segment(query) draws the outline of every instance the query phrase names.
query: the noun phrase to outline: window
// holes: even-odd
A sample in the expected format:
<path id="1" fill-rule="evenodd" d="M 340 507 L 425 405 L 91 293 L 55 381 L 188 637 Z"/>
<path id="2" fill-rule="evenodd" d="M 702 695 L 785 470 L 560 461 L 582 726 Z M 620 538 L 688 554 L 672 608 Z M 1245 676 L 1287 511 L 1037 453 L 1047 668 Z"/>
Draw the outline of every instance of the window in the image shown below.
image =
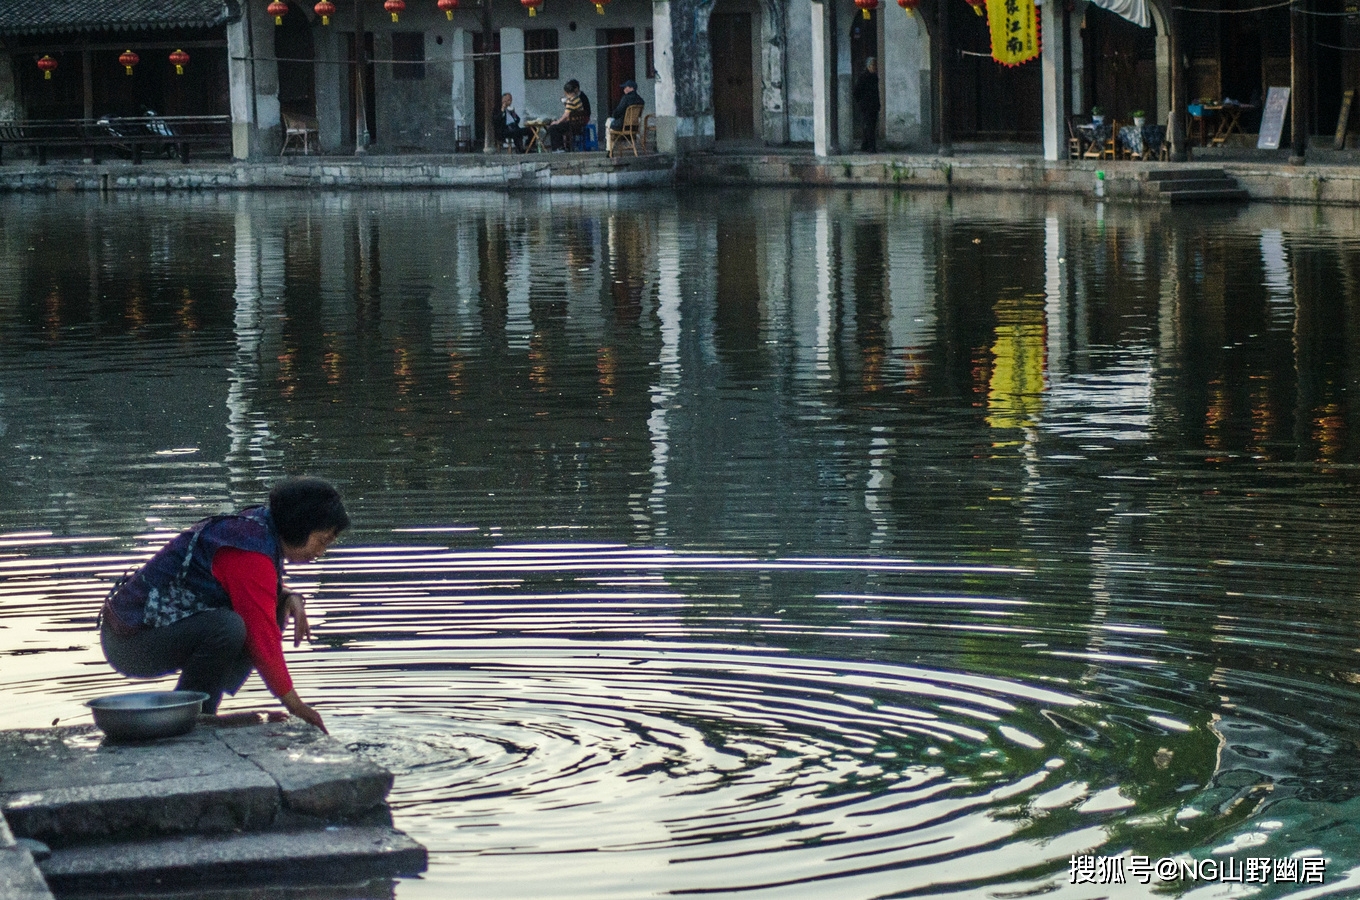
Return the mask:
<path id="1" fill-rule="evenodd" d="M 650 79 L 657 79 L 657 74 L 655 66 L 654 41 L 653 28 L 647 28 L 645 32 L 645 65 L 646 77 Z"/>
<path id="2" fill-rule="evenodd" d="M 527 80 L 557 80 L 559 76 L 558 34 L 556 29 L 527 29 L 524 33 L 524 75 Z"/>
<path id="3" fill-rule="evenodd" d="M 425 36 L 423 32 L 392 32 L 392 76 L 394 80 L 423 80 L 425 76 Z"/>

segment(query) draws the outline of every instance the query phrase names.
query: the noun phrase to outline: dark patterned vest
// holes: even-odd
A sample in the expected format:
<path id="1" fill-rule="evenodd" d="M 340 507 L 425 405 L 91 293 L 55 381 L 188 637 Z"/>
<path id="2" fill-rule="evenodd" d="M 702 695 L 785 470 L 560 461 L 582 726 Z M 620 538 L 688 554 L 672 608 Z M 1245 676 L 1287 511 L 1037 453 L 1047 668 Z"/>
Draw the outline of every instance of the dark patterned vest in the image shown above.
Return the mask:
<path id="1" fill-rule="evenodd" d="M 173 539 L 140 568 L 119 582 L 108 595 L 107 605 L 117 624 L 127 628 L 161 627 L 210 609 L 231 608 L 231 600 L 223 586 L 212 575 L 212 563 L 218 548 L 229 547 L 263 554 L 273 561 L 281 582 L 283 567 L 282 545 L 267 507 L 257 506 L 244 509 L 238 513 L 214 516 L 201 520 Z"/>

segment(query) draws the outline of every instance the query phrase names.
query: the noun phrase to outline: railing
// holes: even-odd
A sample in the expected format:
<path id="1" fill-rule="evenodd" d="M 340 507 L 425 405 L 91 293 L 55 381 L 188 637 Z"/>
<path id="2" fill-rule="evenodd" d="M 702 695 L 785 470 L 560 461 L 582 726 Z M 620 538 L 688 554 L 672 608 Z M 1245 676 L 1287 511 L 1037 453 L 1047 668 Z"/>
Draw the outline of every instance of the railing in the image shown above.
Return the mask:
<path id="1" fill-rule="evenodd" d="M 49 149 L 79 147 L 98 162 L 100 150 L 109 150 L 129 156 L 134 164 L 140 164 L 145 153 L 164 154 L 168 157 L 176 156 L 184 163 L 188 163 L 190 146 L 231 145 L 231 124 L 229 116 L 165 116 L 150 115 L 137 117 L 102 117 L 94 120 L 83 119 L 0 121 L 0 163 L 5 147 L 26 146 L 36 149 L 39 165 L 46 164 Z"/>

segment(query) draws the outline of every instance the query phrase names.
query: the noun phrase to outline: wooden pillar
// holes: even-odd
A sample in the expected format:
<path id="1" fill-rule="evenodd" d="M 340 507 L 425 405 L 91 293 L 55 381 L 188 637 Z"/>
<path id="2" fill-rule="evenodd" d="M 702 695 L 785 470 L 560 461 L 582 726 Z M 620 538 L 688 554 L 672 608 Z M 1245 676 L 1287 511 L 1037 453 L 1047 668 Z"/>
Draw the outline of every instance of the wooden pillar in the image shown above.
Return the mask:
<path id="1" fill-rule="evenodd" d="M 82 48 L 81 52 L 83 92 L 83 119 L 90 120 L 95 119 L 94 110 L 92 68 L 92 54 L 91 49 L 87 46 Z"/>
<path id="2" fill-rule="evenodd" d="M 355 44 L 354 63 L 356 67 L 355 88 L 355 127 L 356 155 L 366 155 L 371 138 L 367 125 L 367 114 L 366 83 L 368 60 L 365 27 L 363 15 L 363 0 L 355 0 Z"/>
<path id="3" fill-rule="evenodd" d="M 936 107 L 938 119 L 939 135 L 938 153 L 942 156 L 953 156 L 952 141 L 949 72 L 953 51 L 951 44 L 949 24 L 950 15 L 949 6 L 954 0 L 936 0 L 936 46 L 934 55 L 936 62 L 937 75 L 936 82 Z"/>
<path id="4" fill-rule="evenodd" d="M 1291 163 L 1302 164 L 1305 158 L 1309 132 L 1311 103 L 1309 83 L 1308 22 L 1300 3 L 1291 6 L 1291 122 L 1292 150 Z"/>
<path id="5" fill-rule="evenodd" d="M 1189 157 L 1186 129 L 1187 99 L 1186 74 L 1183 57 L 1183 17 L 1173 4 L 1168 4 L 1169 40 L 1169 51 L 1171 75 L 1169 120 L 1167 126 L 1171 144 L 1170 157 L 1175 161 L 1186 161 Z"/>

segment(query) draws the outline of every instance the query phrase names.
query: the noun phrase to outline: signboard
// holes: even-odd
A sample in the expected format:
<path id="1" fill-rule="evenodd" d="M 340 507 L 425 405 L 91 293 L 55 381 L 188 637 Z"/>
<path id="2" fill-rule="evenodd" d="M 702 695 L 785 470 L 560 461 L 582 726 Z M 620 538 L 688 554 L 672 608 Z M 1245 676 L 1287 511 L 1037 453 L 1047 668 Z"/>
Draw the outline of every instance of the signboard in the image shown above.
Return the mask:
<path id="1" fill-rule="evenodd" d="M 1334 139 L 1334 150 L 1342 150 L 1345 146 L 1345 142 L 1355 91 L 1350 89 L 1343 92 L 1343 97 Z"/>
<path id="2" fill-rule="evenodd" d="M 1290 87 L 1269 87 L 1261 122 L 1257 145 L 1257 149 L 1279 149 L 1285 114 L 1289 103 Z"/>
<path id="3" fill-rule="evenodd" d="M 1015 66 L 1036 58 L 1040 53 L 1038 13 L 1033 0 L 986 0 L 987 16 L 990 33 L 993 59 L 1004 65 Z"/>

